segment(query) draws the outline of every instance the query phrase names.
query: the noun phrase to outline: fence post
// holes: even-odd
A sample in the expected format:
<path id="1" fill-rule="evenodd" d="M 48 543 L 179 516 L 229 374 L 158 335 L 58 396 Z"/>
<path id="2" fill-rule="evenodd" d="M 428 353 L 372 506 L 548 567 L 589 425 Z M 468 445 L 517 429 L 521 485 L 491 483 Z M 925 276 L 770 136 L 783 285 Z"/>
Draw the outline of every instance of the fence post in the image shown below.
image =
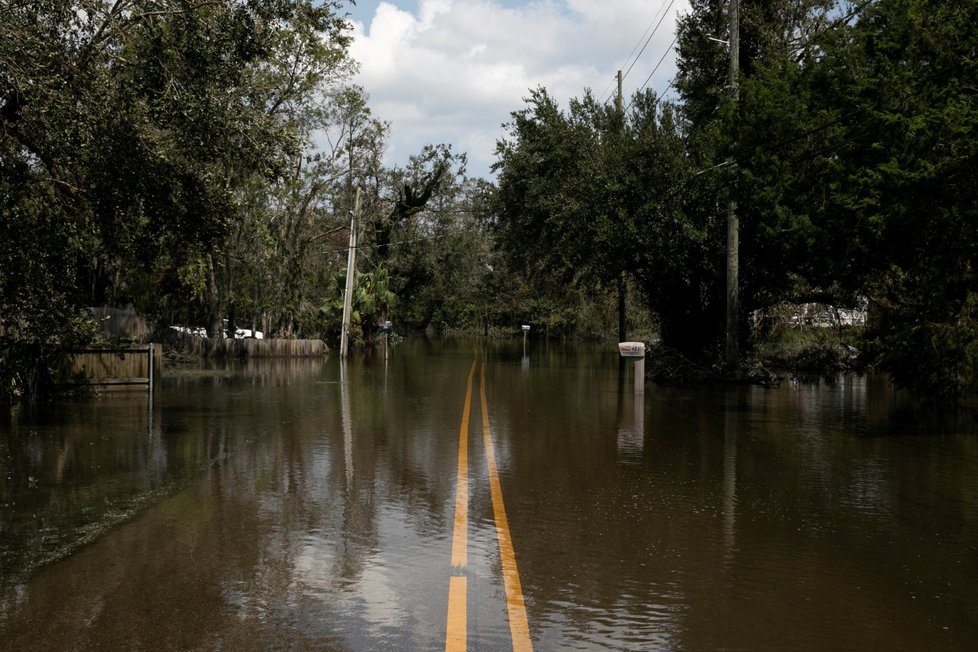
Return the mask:
<path id="1" fill-rule="evenodd" d="M 154 350 L 154 344 L 150 343 L 148 346 L 148 354 L 149 358 L 148 365 L 148 389 L 151 396 L 152 396 L 154 388 Z"/>

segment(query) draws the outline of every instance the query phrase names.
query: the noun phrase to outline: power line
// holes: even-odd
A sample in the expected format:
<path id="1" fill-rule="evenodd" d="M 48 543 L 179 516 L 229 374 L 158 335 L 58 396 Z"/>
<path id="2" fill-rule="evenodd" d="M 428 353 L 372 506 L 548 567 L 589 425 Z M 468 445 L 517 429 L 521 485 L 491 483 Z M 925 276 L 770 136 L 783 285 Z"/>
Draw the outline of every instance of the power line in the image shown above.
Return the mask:
<path id="1" fill-rule="evenodd" d="M 622 75 L 623 80 L 634 66 L 638 59 L 644 51 L 655 34 L 675 0 L 670 0 L 668 6 L 664 5 L 665 0 L 663 0 L 663 5 L 659 7 L 664 10 L 660 16 L 656 12 L 651 20 L 643 35 L 639 38 L 629 55 L 625 58 L 625 63 L 632 62 L 628 67 L 628 71 Z M 616 81 L 612 80 L 599 97 L 605 97 L 601 104 L 607 104 L 616 94 L 611 90 Z M 641 43 L 641 49 L 636 56 L 636 53 L 639 48 Z M 655 29 L 652 28 L 655 23 Z"/>
<path id="2" fill-rule="evenodd" d="M 635 92 L 641 92 L 648 84 L 666 58 L 672 50 L 678 38 L 678 33 L 672 41 L 654 68 L 640 88 Z M 626 112 L 631 106 L 632 102 L 631 100 L 626 108 Z"/>
<path id="3" fill-rule="evenodd" d="M 673 88 L 677 77 L 673 77 L 669 82 L 664 90 L 659 97 L 664 99 L 667 94 L 671 88 Z"/>
<path id="4" fill-rule="evenodd" d="M 832 22 L 824 28 L 814 33 L 807 41 L 805 45 L 809 44 L 843 24 L 848 24 L 849 21 L 875 0 L 864 0 L 855 6 L 845 15 Z"/>
<path id="5" fill-rule="evenodd" d="M 625 61 L 629 61 L 639 48 L 642 41 L 649 33 L 653 26 L 656 22 L 656 14 L 654 14 L 648 25 L 646 29 L 643 33 L 639 38 L 632 50 L 626 58 Z"/>
<path id="6" fill-rule="evenodd" d="M 656 21 L 656 17 L 654 14 L 646 29 L 639 38 L 629 55 L 625 59 L 626 64 L 639 48 L 642 41 L 653 27 L 653 25 Z M 615 93 L 609 93 L 616 81 L 612 80 L 601 94 L 600 96 L 606 99 L 602 102 L 606 104 Z"/>
<path id="7" fill-rule="evenodd" d="M 652 39 L 668 13 L 675 1 L 676 0 L 670 0 L 669 4 L 666 7 L 659 19 L 659 20 L 651 34 L 649 35 L 641 49 L 634 59 L 631 64 L 623 74 L 622 79 L 626 78 Z"/>
<path id="8" fill-rule="evenodd" d="M 843 24 L 848 24 L 850 20 L 860 13 L 876 0 L 863 0 L 852 7 L 849 12 L 812 34 L 807 40 L 803 47 L 815 42 L 820 38 L 829 33 Z M 670 89 L 675 88 L 676 76 L 666 85 L 668 86 L 659 97 L 664 97 L 668 93 Z"/>

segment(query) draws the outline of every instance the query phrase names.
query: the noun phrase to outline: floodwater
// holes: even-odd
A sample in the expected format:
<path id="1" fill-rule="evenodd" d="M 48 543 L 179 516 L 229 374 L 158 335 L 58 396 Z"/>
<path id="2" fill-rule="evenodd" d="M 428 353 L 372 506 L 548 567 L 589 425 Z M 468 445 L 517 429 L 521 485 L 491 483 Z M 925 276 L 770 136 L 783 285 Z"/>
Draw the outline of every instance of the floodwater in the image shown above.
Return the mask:
<path id="1" fill-rule="evenodd" d="M 0 414 L 0 649 L 363 650 L 522 649 L 527 642 L 538 650 L 972 650 L 978 637 L 978 430 L 967 412 L 931 416 L 913 408 L 879 376 L 847 376 L 771 387 L 648 388 L 636 400 L 630 363 L 620 365 L 614 344 L 588 347 L 514 343 L 408 340 L 390 350 L 352 359 L 243 365 L 162 382 L 153 401 L 136 392 Z"/>

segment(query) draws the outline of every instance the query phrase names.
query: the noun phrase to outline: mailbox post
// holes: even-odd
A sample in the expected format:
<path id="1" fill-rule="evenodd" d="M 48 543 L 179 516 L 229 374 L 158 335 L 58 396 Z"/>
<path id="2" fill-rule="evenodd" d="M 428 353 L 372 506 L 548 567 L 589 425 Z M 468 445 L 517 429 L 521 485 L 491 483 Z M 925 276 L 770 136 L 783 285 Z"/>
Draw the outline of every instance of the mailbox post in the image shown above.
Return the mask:
<path id="1" fill-rule="evenodd" d="M 644 394 L 645 376 L 644 372 L 645 344 L 641 342 L 619 342 L 619 351 L 622 358 L 629 358 L 634 360 L 634 370 L 635 374 L 634 389 L 636 395 Z"/>
<path id="2" fill-rule="evenodd" d="M 381 323 L 381 329 L 384 335 L 384 341 L 385 363 L 388 358 L 388 337 L 392 327 L 392 322 L 388 320 Z"/>

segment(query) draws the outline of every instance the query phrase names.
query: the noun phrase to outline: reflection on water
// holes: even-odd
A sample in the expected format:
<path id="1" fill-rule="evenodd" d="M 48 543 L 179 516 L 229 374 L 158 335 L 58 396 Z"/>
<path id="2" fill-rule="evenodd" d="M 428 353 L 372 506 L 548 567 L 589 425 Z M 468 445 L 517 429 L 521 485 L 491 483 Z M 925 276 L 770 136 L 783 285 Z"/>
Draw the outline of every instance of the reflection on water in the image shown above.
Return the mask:
<path id="1" fill-rule="evenodd" d="M 617 437 L 617 444 L 620 464 L 635 464 L 640 463 L 643 455 L 645 436 L 645 405 L 644 394 L 635 394 L 628 396 L 623 391 L 619 393 L 619 413 Z M 626 415 L 627 410 L 624 406 L 631 403 L 631 411 Z"/>
<path id="2" fill-rule="evenodd" d="M 257 361 L 219 366 L 166 379 L 152 403 L 138 393 L 14 411 L 0 419 L 0 648 L 361 649 L 443 648 L 458 433 L 466 375 L 478 345 L 485 348 L 488 415 L 536 649 L 970 649 L 978 631 L 978 440 L 972 412 L 921 412 L 878 376 L 796 380 L 775 388 L 648 388 L 639 399 L 614 346 L 571 347 L 518 341 L 487 344 L 452 339 L 411 341 L 347 361 Z M 481 437 L 470 437 L 469 636 L 473 648 L 504 649 L 510 642 Z"/>
<path id="3" fill-rule="evenodd" d="M 153 418 L 153 408 L 146 394 L 139 393 L 65 404 L 14 408 L 0 431 L 0 560 L 4 589 L 31 569 L 60 558 L 75 547 L 92 540 L 107 528 L 125 519 L 166 492 L 169 486 L 186 471 L 181 460 L 174 462 Z"/>
<path id="4" fill-rule="evenodd" d="M 723 473 L 722 477 L 723 497 L 723 528 L 724 558 L 727 563 L 731 562 L 736 543 L 737 499 L 737 432 L 739 427 L 737 405 L 733 392 L 728 392 L 724 408 L 723 453 Z"/>

